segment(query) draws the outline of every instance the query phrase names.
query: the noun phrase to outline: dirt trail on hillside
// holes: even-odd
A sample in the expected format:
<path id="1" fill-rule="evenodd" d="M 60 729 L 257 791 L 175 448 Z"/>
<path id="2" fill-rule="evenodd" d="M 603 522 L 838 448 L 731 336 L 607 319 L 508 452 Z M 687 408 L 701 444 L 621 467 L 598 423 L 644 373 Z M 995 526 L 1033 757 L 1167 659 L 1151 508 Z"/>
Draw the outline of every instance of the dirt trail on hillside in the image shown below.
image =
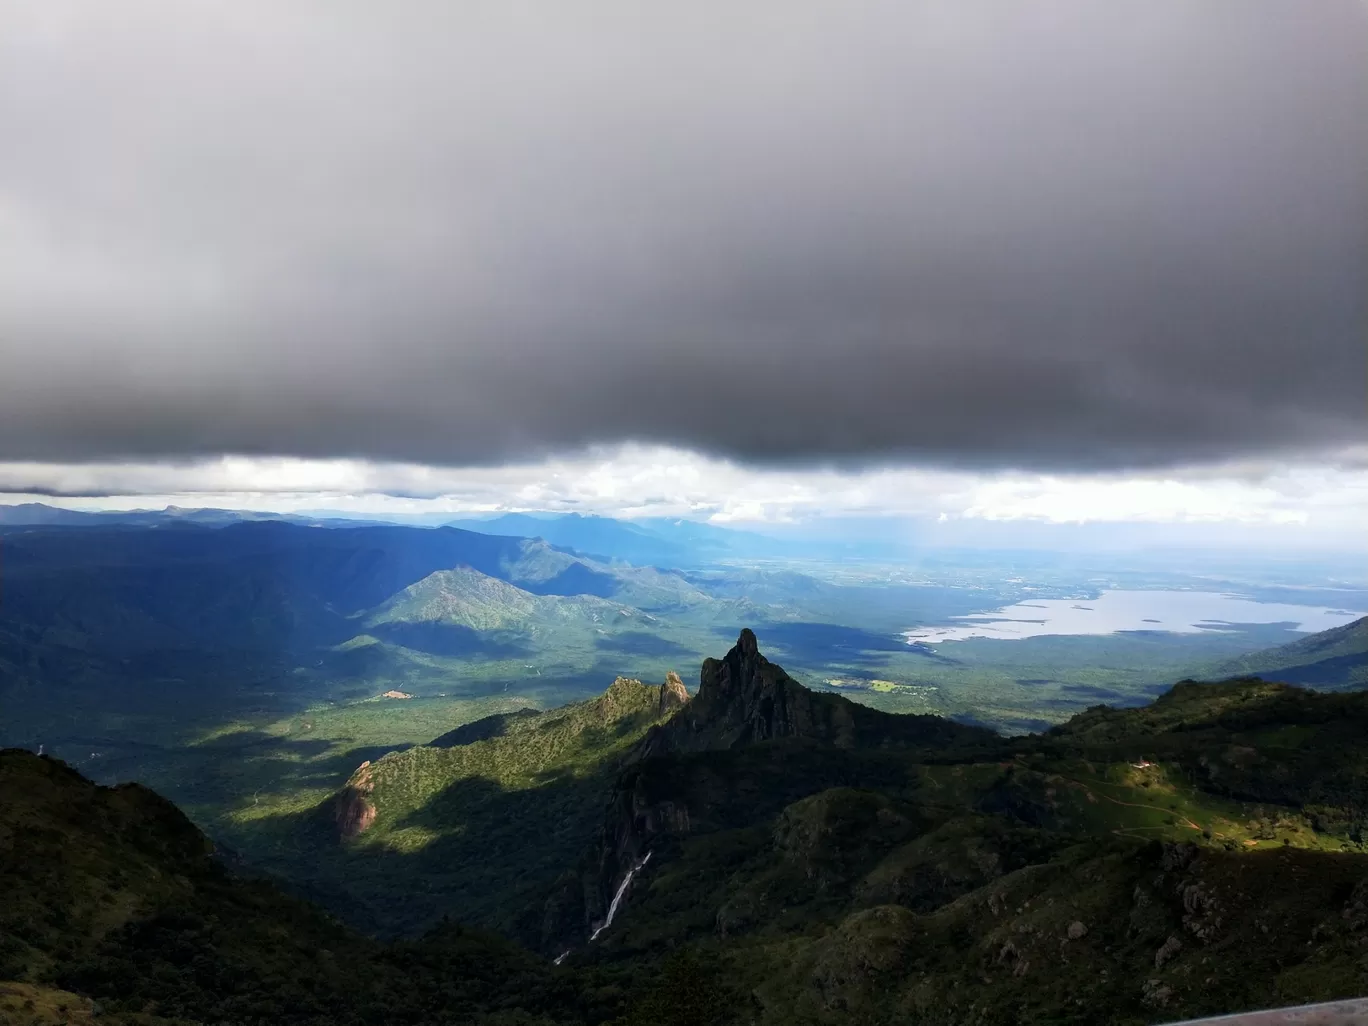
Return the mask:
<path id="1" fill-rule="evenodd" d="M 1121 806 L 1141 808 L 1172 815 L 1191 829 L 1199 832 L 1204 828 L 1185 816 L 1179 815 L 1174 810 L 1142 803 L 1125 802 L 1095 790 L 1081 781 L 1070 778 L 1065 778 L 1094 797 L 1105 800 Z"/>

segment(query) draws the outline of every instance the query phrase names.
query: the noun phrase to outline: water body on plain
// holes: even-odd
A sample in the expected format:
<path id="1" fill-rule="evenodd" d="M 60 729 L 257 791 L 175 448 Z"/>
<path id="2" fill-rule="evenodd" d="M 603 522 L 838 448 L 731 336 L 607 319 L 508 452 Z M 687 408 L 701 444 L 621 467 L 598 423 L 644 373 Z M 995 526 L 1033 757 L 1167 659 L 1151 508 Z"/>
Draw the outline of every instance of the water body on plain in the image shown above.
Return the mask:
<path id="1" fill-rule="evenodd" d="M 1043 599 L 1018 603 L 994 612 L 955 617 L 952 625 L 921 627 L 904 632 L 908 644 L 988 638 L 1013 640 L 1045 635 L 1107 634 L 1122 631 L 1148 630 L 1187 633 L 1220 630 L 1239 623 L 1294 623 L 1300 632 L 1320 632 L 1365 616 L 1364 612 L 1282 603 L 1265 603 L 1223 593 L 1174 590 L 1110 590 L 1091 600 Z"/>

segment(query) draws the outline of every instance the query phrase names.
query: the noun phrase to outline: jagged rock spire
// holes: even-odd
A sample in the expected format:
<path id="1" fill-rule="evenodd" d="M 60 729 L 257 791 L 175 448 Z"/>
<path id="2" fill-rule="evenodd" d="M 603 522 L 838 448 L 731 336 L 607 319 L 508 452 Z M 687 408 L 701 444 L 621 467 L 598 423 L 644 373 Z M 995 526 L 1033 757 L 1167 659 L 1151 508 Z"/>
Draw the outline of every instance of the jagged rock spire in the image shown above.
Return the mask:
<path id="1" fill-rule="evenodd" d="M 841 747 L 922 744 L 992 737 L 988 732 L 962 726 L 935 716 L 893 715 L 858 705 L 841 696 L 809 690 L 760 653 L 755 632 L 745 627 L 730 651 L 722 659 L 708 658 L 702 663 L 699 691 L 678 714 L 643 740 L 642 755 L 655 755 L 667 752 L 725 748 L 785 737 L 803 737 Z"/>
<path id="2" fill-rule="evenodd" d="M 689 695 L 681 678 L 677 672 L 670 670 L 666 675 L 664 683 L 661 688 L 659 710 L 660 714 L 664 715 L 685 705 L 689 700 Z"/>

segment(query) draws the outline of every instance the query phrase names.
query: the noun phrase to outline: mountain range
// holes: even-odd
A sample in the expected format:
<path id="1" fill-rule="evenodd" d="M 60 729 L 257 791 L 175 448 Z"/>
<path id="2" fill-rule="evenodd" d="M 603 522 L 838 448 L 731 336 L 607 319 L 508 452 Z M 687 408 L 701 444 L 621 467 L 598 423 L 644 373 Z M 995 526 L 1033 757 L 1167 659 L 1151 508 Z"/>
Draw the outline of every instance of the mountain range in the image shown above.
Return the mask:
<path id="1" fill-rule="evenodd" d="M 188 508 L 171 505 L 159 510 L 152 509 L 97 511 L 73 510 L 40 503 L 0 504 L 0 527 L 75 526 L 113 526 L 164 527 L 184 524 L 215 527 L 250 521 L 276 521 L 313 526 L 358 526 L 356 521 L 327 516 L 317 516 L 243 510 L 229 510 L 214 508 Z"/>
<path id="2" fill-rule="evenodd" d="M 0 1005 L 38 1022 L 81 1021 L 99 1004 L 104 1022 L 350 1022 L 731 1023 L 1136 1023 L 1359 994 L 1368 975 L 1368 861 L 1363 836 L 1368 807 L 1368 693 L 1320 694 L 1247 677 L 1214 684 L 1182 682 L 1145 708 L 1091 710 L 1046 733 L 1012 739 L 931 716 L 891 715 L 805 688 L 762 654 L 748 630 L 722 659 L 706 660 L 692 696 L 677 678 L 656 687 L 620 679 L 598 698 L 563 709 L 501 714 L 358 767 L 344 788 L 311 811 L 272 824 L 293 847 L 266 867 L 296 893 L 315 893 L 347 917 L 347 873 L 411 896 L 407 908 L 438 911 L 396 924 L 410 938 L 378 943 L 280 891 L 205 839 L 168 803 L 140 787 L 97 788 L 57 761 L 10 749 L 0 757 L 0 873 L 9 882 L 0 920 Z"/>
<path id="3" fill-rule="evenodd" d="M 315 527 L 400 526 L 427 528 L 446 526 L 483 534 L 544 540 L 556 547 L 605 562 L 621 562 L 635 565 L 694 569 L 739 560 L 881 558 L 906 555 L 906 544 L 887 539 L 871 540 L 870 524 L 862 524 L 855 537 L 814 535 L 791 531 L 781 536 L 680 518 L 646 517 L 627 520 L 579 513 L 547 514 L 507 513 L 492 516 L 453 518 L 446 514 L 360 514 L 326 509 L 289 513 L 234 509 L 167 507 L 160 509 L 97 511 L 73 510 L 41 503 L 0 505 L 0 528 L 31 526 L 123 526 L 166 527 L 189 524 L 218 528 L 241 522 L 269 520 Z"/>
<path id="4" fill-rule="evenodd" d="M 669 669 L 694 662 L 743 623 L 762 624 L 807 659 L 869 662 L 865 652 L 917 655 L 892 633 L 910 616 L 975 609 L 983 600 L 976 591 L 906 586 L 838 585 L 792 569 L 747 567 L 662 568 L 596 559 L 538 539 L 438 528 L 228 519 L 163 511 L 154 525 L 112 514 L 72 514 L 80 523 L 9 524 L 0 529 L 0 699 L 6 710 L 0 741 L 124 761 L 143 780 L 162 772 L 148 762 L 157 746 L 185 749 L 188 742 L 225 724 L 270 722 L 326 703 L 355 703 L 393 691 L 423 699 L 484 700 L 516 690 L 522 700 L 544 706 L 587 696 L 618 674 L 660 677 Z M 47 507 L 8 507 L 12 520 L 68 513 Z M 870 629 L 840 626 L 857 619 Z"/>
<path id="5" fill-rule="evenodd" d="M 640 566 L 698 567 L 733 558 L 775 558 L 805 553 L 813 546 L 760 534 L 675 518 L 645 518 L 626 520 L 574 513 L 556 515 L 511 513 L 482 518 L 451 518 L 438 513 L 393 520 L 380 516 L 369 517 L 329 510 L 293 514 L 236 509 L 165 507 L 161 509 L 95 511 L 75 510 L 38 503 L 0 505 L 0 528 L 50 526 L 113 526 L 167 527 L 181 525 L 223 527 L 242 522 L 271 521 L 318 527 L 398 526 L 449 527 L 487 535 L 543 540 L 559 548 L 604 561 L 618 561 Z"/>
<path id="6" fill-rule="evenodd" d="M 686 521 L 657 518 L 629 521 L 575 514 L 548 517 L 511 513 L 484 520 L 456 520 L 447 522 L 449 526 L 490 534 L 537 538 L 578 553 L 609 561 L 618 560 L 637 565 L 675 567 L 693 567 L 745 552 L 752 556 L 771 555 L 784 550 L 782 544 L 760 535 L 739 532 Z"/>
<path id="7" fill-rule="evenodd" d="M 0 617 L 0 684 L 13 711 L 10 730 L 31 718 L 36 741 L 62 735 L 62 715 L 75 712 L 86 721 L 113 702 L 126 712 L 162 701 L 169 688 L 193 708 L 230 710 L 237 698 L 252 705 L 275 699 L 286 709 L 324 698 L 356 697 L 394 686 L 448 690 L 454 660 L 464 659 L 478 681 L 526 677 L 528 663 L 570 674 L 588 672 L 608 658 L 638 649 L 676 651 L 682 638 L 700 644 L 716 622 L 730 626 L 745 618 L 788 619 L 792 611 L 710 594 L 677 572 L 600 564 L 531 539 L 486 535 L 449 528 L 425 530 L 388 526 L 324 528 L 268 521 L 157 529 L 130 526 L 8 528 L 3 538 L 4 578 Z M 218 683 L 230 672 L 238 683 L 226 690 Z"/>
<path id="8" fill-rule="evenodd" d="M 1329 643 L 1303 638 L 1286 653 L 1228 659 L 1288 631 L 1212 631 L 1196 637 L 1153 633 L 912 647 L 896 632 L 911 620 L 934 621 L 999 604 L 1024 584 L 983 586 L 981 570 L 950 583 L 884 581 L 835 573 L 810 564 L 663 568 L 595 558 L 539 539 L 477 533 L 455 528 L 241 520 L 197 524 L 189 515 L 156 524 L 123 523 L 90 513 L 98 523 L 0 527 L 0 743 L 53 752 L 100 781 L 140 780 L 177 801 L 217 839 L 264 863 L 299 847 L 295 835 L 270 825 L 313 807 L 344 784 L 358 763 L 425 742 L 480 717 L 592 701 L 615 676 L 653 681 L 698 662 L 747 623 L 757 626 L 772 652 L 820 693 L 843 693 L 884 711 L 932 713 L 1011 732 L 1039 731 L 1096 702 L 1139 703 L 1184 673 L 1213 679 L 1252 673 L 1327 688 L 1355 686 L 1362 678 L 1362 626 Z M 428 921 L 444 902 L 416 902 L 388 890 L 387 876 L 326 854 L 311 874 L 366 929 L 403 930 Z M 601 531 L 591 517 L 556 521 Z"/>

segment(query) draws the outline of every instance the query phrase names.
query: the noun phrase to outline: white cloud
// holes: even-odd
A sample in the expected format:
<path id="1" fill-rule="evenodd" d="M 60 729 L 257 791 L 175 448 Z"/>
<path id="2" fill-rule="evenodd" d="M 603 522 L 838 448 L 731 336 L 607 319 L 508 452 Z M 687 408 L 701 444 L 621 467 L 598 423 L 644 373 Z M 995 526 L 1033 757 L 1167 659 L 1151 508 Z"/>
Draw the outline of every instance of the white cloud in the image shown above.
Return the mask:
<path id="1" fill-rule="evenodd" d="M 945 521 L 1029 521 L 1051 523 L 1237 524 L 1345 536 L 1357 535 L 1368 518 L 1368 468 L 1360 453 L 1330 453 L 1318 461 L 1295 465 L 1235 465 L 1190 468 L 1169 474 L 1093 475 L 984 474 L 911 467 L 889 467 L 865 470 L 754 468 L 677 449 L 624 444 L 531 463 L 455 468 L 408 463 L 229 456 L 192 463 L 0 463 L 0 491 L 14 501 L 24 495 L 59 495 L 61 504 L 89 508 L 135 508 L 168 504 L 276 510 L 329 509 L 378 514 L 460 513 L 511 510 L 577 511 L 624 517 L 679 516 L 730 524 L 788 523 L 822 517 L 898 517 Z"/>
<path id="2" fill-rule="evenodd" d="M 977 488 L 975 503 L 961 515 L 996 520 L 1032 519 L 1055 523 L 1121 522 L 1218 522 L 1304 524 L 1310 519 L 1308 510 L 1291 505 L 1275 487 L 1249 485 L 1220 479 L 1198 483 L 1168 479 L 1141 478 L 1119 479 L 1063 479 L 1056 477 L 992 481 Z"/>

